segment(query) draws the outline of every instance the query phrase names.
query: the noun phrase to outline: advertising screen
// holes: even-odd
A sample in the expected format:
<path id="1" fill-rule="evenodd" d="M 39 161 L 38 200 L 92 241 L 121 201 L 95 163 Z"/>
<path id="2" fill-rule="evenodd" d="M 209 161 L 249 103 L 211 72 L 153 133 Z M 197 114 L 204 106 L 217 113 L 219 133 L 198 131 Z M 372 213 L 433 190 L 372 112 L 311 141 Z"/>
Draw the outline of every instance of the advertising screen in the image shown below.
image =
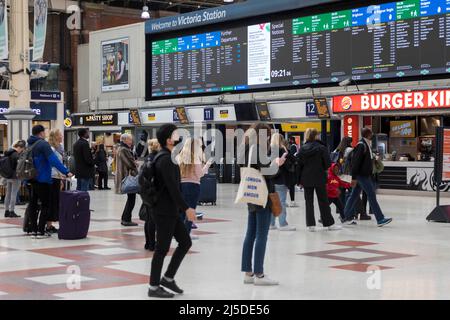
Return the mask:
<path id="1" fill-rule="evenodd" d="M 336 83 L 350 78 L 357 81 L 400 79 L 409 77 L 450 74 L 450 26 L 447 16 L 450 12 L 450 0 L 405 0 L 319 14 L 307 16 L 299 14 L 292 18 L 270 19 L 256 23 L 225 25 L 206 33 L 194 33 L 187 31 L 176 37 L 160 37 L 150 41 L 147 51 L 149 72 L 147 99 L 153 99 L 227 92 L 237 92 L 276 88 L 281 89 Z"/>

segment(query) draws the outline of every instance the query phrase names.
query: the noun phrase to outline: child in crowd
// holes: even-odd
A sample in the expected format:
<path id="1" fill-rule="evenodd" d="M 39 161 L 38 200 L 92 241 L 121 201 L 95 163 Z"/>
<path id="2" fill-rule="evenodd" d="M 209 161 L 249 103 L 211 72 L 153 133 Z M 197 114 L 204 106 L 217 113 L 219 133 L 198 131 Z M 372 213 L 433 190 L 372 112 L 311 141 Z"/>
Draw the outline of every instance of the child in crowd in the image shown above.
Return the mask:
<path id="1" fill-rule="evenodd" d="M 348 189 L 352 185 L 343 181 L 339 178 L 340 164 L 334 162 L 328 170 L 327 191 L 330 206 L 333 202 L 337 208 L 342 220 L 345 218 L 344 213 L 344 204 L 341 199 L 340 196 L 341 193 L 340 188 Z"/>

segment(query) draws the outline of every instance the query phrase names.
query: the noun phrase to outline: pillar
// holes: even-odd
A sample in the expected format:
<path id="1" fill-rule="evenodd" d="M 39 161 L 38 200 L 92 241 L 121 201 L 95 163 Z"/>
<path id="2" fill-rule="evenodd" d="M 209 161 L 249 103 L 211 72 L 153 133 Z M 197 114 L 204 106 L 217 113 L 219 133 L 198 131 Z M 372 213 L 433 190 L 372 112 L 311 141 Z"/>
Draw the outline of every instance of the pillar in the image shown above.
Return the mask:
<path id="1" fill-rule="evenodd" d="M 8 112 L 4 114 L 8 122 L 8 141 L 9 147 L 15 140 L 22 139 L 26 140 L 29 136 L 31 132 L 31 121 L 35 115 L 30 107 L 30 77 L 28 73 L 29 67 L 29 31 L 28 8 L 28 0 L 15 0 L 10 2 L 11 30 L 15 31 L 10 33 L 10 50 L 9 54 L 10 60 L 10 69 L 14 72 L 11 76 L 10 95 L 10 106 Z"/>

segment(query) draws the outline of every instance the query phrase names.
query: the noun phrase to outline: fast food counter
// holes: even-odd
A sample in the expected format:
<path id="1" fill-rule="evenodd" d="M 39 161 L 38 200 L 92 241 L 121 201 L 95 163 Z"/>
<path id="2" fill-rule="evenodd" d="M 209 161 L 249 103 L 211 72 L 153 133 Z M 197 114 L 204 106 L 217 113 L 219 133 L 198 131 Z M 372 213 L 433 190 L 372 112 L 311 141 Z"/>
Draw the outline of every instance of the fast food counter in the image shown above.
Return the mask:
<path id="1" fill-rule="evenodd" d="M 383 172 L 378 175 L 378 182 L 379 188 L 384 189 L 408 190 L 415 191 L 428 191 L 430 192 L 435 191 L 434 182 L 434 162 L 432 161 L 424 162 L 426 161 L 382 161 L 385 167 Z M 450 186 L 445 188 L 445 192 L 449 190 Z"/>

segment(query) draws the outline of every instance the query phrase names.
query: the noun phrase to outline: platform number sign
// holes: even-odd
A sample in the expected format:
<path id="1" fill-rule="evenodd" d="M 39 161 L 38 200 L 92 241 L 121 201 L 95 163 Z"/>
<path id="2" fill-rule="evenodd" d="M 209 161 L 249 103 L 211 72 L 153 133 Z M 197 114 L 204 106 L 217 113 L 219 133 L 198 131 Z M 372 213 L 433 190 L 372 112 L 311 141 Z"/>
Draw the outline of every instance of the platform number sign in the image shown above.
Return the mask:
<path id="1" fill-rule="evenodd" d="M 306 102 L 306 116 L 316 116 L 318 115 L 317 108 L 314 102 Z"/>
<path id="2" fill-rule="evenodd" d="M 205 108 L 203 109 L 204 113 L 204 121 L 213 121 L 214 119 L 214 108 Z"/>

